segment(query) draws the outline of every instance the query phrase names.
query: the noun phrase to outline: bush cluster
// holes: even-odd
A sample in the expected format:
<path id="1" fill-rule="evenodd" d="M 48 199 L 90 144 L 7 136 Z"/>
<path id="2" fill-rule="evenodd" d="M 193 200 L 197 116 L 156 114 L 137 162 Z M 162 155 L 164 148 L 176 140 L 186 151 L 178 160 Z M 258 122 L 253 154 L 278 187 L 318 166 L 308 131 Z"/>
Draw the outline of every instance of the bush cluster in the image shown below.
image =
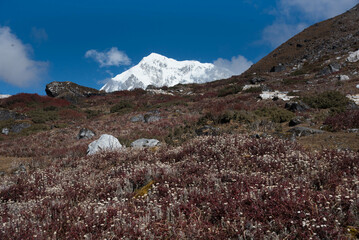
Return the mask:
<path id="1" fill-rule="evenodd" d="M 355 128 L 359 128 L 359 110 L 351 110 L 353 111 L 348 111 L 336 114 L 337 115 L 327 117 L 323 124 L 327 125 L 329 128 L 329 130 L 335 131 L 351 129 Z"/>
<path id="2" fill-rule="evenodd" d="M 124 101 L 121 101 L 117 104 L 111 107 L 110 112 L 113 113 L 125 113 L 130 112 L 133 108 L 134 107 L 132 103 L 128 101 L 122 100 Z"/>
<path id="3" fill-rule="evenodd" d="M 316 95 L 304 97 L 303 101 L 311 107 L 313 108 L 322 109 L 330 109 L 328 108 L 335 110 L 344 110 L 347 106 L 349 102 L 349 100 L 345 95 L 340 92 L 336 91 L 327 91 Z"/>
<path id="4" fill-rule="evenodd" d="M 229 95 L 236 94 L 242 90 L 242 86 L 234 85 L 229 85 L 231 86 L 227 86 L 223 88 L 218 91 L 218 95 L 216 96 L 220 97 L 224 97 Z"/>
<path id="5" fill-rule="evenodd" d="M 256 114 L 261 117 L 265 117 L 276 123 L 281 123 L 286 122 L 291 120 L 295 115 L 294 113 L 285 109 L 277 107 L 273 107 L 269 108 L 261 108 L 255 111 Z"/>

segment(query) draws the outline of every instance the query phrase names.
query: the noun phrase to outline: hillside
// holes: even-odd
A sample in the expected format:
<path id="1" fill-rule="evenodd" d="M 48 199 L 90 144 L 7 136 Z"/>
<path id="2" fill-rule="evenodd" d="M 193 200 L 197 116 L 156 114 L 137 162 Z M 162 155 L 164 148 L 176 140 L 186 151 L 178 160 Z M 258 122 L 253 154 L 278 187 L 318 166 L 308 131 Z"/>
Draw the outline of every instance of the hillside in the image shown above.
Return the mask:
<path id="1" fill-rule="evenodd" d="M 359 191 L 358 186 L 359 164 L 359 61 L 357 57 L 358 6 L 344 14 L 312 26 L 288 41 L 240 76 L 201 84 L 179 84 L 169 87 L 127 90 L 106 93 L 67 82 L 53 82 L 46 87 L 49 96 L 23 93 L 0 99 L 0 239 L 355 239 L 359 237 Z"/>

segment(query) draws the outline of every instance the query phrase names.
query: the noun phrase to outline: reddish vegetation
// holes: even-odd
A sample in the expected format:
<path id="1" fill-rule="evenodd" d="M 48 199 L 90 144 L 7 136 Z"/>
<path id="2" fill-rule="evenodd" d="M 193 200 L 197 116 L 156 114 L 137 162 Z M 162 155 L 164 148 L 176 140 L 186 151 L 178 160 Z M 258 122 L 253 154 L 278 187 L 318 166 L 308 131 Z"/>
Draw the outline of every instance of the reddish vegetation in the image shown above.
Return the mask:
<path id="1" fill-rule="evenodd" d="M 136 151 L 130 150 L 119 153 L 106 153 L 90 157 L 73 156 L 55 160 L 45 169 L 31 169 L 26 173 L 5 177 L 0 190 L 0 216 L 2 220 L 0 234 L 0 239 L 46 239 L 50 238 L 65 239 L 109 239 L 132 238 L 153 239 L 159 237 L 163 239 L 226 239 L 230 238 L 243 239 L 249 238 L 256 239 L 272 238 L 287 239 L 317 239 L 330 238 L 339 239 L 347 236 L 348 227 L 357 224 L 359 202 L 357 185 L 359 154 L 341 151 L 326 151 L 314 154 L 303 150 L 295 144 L 277 139 L 253 139 L 238 135 L 226 135 L 222 137 L 208 137 L 196 139 L 178 148 L 164 147 L 155 152 L 148 150 Z M 144 197 L 133 198 L 137 190 L 152 180 L 156 182 Z"/>
<path id="2" fill-rule="evenodd" d="M 359 110 L 354 110 L 345 112 L 332 116 L 328 117 L 324 122 L 324 124 L 329 126 L 331 130 L 337 131 L 342 130 L 352 129 L 355 128 L 359 128 Z"/>

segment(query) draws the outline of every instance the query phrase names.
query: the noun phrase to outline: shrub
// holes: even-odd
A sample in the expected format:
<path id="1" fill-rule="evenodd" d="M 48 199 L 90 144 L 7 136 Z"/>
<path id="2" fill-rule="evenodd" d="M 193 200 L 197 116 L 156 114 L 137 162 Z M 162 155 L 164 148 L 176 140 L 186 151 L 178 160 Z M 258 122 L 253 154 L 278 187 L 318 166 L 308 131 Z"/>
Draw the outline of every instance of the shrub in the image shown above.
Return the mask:
<path id="1" fill-rule="evenodd" d="M 224 96 L 235 94 L 241 91 L 242 89 L 242 87 L 237 85 L 229 85 L 231 86 L 227 86 L 223 88 L 218 91 L 218 95 L 216 96 L 221 97 L 226 97 Z"/>
<path id="2" fill-rule="evenodd" d="M 58 119 L 58 112 L 56 111 L 45 111 L 38 109 L 39 110 L 34 110 L 29 112 L 29 115 L 34 123 L 41 123 L 39 124 L 45 123 L 49 121 L 54 121 Z"/>
<path id="3" fill-rule="evenodd" d="M 62 119 L 70 120 L 74 120 L 81 119 L 85 117 L 85 114 L 72 109 L 63 109 L 59 111 L 59 114 Z"/>
<path id="4" fill-rule="evenodd" d="M 359 128 L 359 110 L 356 110 L 352 111 L 348 111 L 337 114 L 336 115 L 327 117 L 323 124 L 327 125 L 329 128 L 329 130 L 336 131 L 349 129 L 354 128 Z"/>
<path id="5" fill-rule="evenodd" d="M 131 102 L 127 101 L 121 101 L 121 102 L 111 107 L 110 112 L 113 113 L 117 112 L 120 113 L 125 113 L 130 112 L 133 108 L 133 104 Z"/>
<path id="6" fill-rule="evenodd" d="M 337 91 L 327 91 L 317 95 L 309 96 L 303 98 L 303 101 L 311 107 L 314 108 L 322 109 L 326 109 L 330 108 L 335 109 L 344 110 L 347 105 L 348 105 L 349 101 L 349 99 L 343 94 Z"/>
<path id="7" fill-rule="evenodd" d="M 273 108 L 262 108 L 255 111 L 256 115 L 261 116 L 259 117 L 264 117 L 268 118 L 272 121 L 276 123 L 281 123 L 286 122 L 292 119 L 295 115 L 294 113 L 285 109 L 276 107 L 271 107 Z"/>

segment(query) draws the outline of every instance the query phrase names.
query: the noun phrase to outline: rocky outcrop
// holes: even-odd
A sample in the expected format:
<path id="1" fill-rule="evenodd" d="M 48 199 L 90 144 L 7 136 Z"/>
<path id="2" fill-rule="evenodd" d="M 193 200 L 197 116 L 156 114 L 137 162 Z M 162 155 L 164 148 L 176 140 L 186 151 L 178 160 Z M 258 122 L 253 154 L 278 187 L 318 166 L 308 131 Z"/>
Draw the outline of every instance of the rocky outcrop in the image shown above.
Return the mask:
<path id="1" fill-rule="evenodd" d="M 285 109 L 286 109 L 293 112 L 300 112 L 308 110 L 310 107 L 304 103 L 300 101 L 295 101 L 297 102 L 289 102 L 285 104 Z"/>
<path id="2" fill-rule="evenodd" d="M 122 147 L 121 143 L 118 140 L 118 139 L 111 135 L 105 134 L 103 134 L 99 139 L 89 144 L 87 152 L 87 155 L 92 155 L 98 153 L 102 151 L 118 151 L 123 148 Z"/>
<path id="3" fill-rule="evenodd" d="M 131 147 L 137 148 L 150 147 L 154 147 L 159 145 L 160 143 L 160 141 L 156 139 L 149 139 L 141 138 L 143 139 L 139 139 L 131 143 Z"/>
<path id="4" fill-rule="evenodd" d="M 19 123 L 15 124 L 11 127 L 11 132 L 18 133 L 19 133 L 24 129 L 28 128 L 32 126 L 30 123 L 24 122 L 23 123 Z"/>
<path id="5" fill-rule="evenodd" d="M 319 134 L 324 133 L 324 131 L 310 128 L 306 127 L 295 127 L 287 131 L 293 133 L 294 135 L 299 137 L 302 136 L 306 136 L 315 134 Z"/>
<path id="6" fill-rule="evenodd" d="M 0 121 L 13 120 L 21 120 L 26 118 L 26 116 L 18 113 L 7 110 L 0 110 Z"/>
<path id="7" fill-rule="evenodd" d="M 62 98 L 67 100 L 71 102 L 76 102 L 81 98 L 90 97 L 88 96 L 99 95 L 104 94 L 104 93 L 98 90 L 91 88 L 82 86 L 69 81 L 63 82 L 55 82 L 57 81 L 47 84 L 45 90 L 47 95 L 51 97 Z"/>

